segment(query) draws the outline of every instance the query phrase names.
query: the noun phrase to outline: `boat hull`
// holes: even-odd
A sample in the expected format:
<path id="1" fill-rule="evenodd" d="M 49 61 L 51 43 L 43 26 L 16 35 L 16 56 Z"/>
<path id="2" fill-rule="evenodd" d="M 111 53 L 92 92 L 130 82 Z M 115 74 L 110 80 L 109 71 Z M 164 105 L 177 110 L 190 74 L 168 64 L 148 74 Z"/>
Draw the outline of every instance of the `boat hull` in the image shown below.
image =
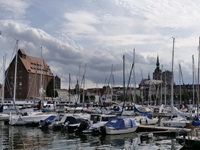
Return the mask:
<path id="1" fill-rule="evenodd" d="M 40 124 L 38 123 L 42 120 L 44 120 L 53 115 L 56 115 L 54 114 L 35 114 L 33 115 L 22 116 L 20 115 L 14 115 L 10 116 L 9 123 L 11 125 L 17 125 L 17 126 L 29 124 L 29 125 L 32 124 Z"/>
<path id="2" fill-rule="evenodd" d="M 9 119 L 9 115 L 8 114 L 0 113 L 0 121 L 8 121 Z"/>
<path id="3" fill-rule="evenodd" d="M 139 126 L 135 126 L 135 127 L 121 129 L 117 129 L 110 127 L 105 127 L 105 130 L 106 134 L 111 135 L 123 134 L 132 133 L 136 131 L 138 127 Z"/>
<path id="4" fill-rule="evenodd" d="M 191 122 L 189 121 L 180 121 L 176 120 L 178 121 L 174 121 L 168 120 L 170 121 L 161 121 L 160 126 L 171 127 L 182 127 L 180 128 L 187 127 L 185 126 Z"/>

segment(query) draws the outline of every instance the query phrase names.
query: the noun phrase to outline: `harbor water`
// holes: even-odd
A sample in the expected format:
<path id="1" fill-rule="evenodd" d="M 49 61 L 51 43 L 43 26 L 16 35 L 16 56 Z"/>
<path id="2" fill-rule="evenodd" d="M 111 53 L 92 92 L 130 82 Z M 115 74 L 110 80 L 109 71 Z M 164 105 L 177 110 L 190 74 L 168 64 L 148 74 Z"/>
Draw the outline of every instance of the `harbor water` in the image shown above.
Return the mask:
<path id="1" fill-rule="evenodd" d="M 106 135 L 102 136 L 102 135 L 95 136 L 87 134 L 78 135 L 74 134 L 75 133 L 70 134 L 66 132 L 47 130 L 49 131 L 43 131 L 36 127 L 14 126 L 4 125 L 4 122 L 0 122 L 0 150 L 67 150 L 65 149 L 74 150 L 177 150 L 183 147 L 177 143 L 176 140 L 168 137 L 158 137 L 150 139 L 146 141 L 141 142 L 140 137 L 140 133 L 135 133 L 120 135 Z"/>

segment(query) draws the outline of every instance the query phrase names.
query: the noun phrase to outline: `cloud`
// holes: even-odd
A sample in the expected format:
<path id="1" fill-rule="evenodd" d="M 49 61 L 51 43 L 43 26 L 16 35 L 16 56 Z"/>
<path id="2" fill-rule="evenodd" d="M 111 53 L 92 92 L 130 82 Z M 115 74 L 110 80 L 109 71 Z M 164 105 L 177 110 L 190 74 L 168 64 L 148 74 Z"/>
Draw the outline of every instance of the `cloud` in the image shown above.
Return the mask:
<path id="1" fill-rule="evenodd" d="M 29 2 L 25 0 L 14 0 L 16 1 L 8 0 L 0 0 L 0 3 L 1 13 L 0 17 L 4 19 L 6 18 L 7 19 L 12 17 L 13 18 L 18 18 L 24 15 L 26 11 L 26 10 L 31 4 L 30 0 Z"/>
<path id="2" fill-rule="evenodd" d="M 168 28 L 166 27 L 173 28 L 187 28 L 194 25 L 196 22 L 197 24 L 198 12 L 197 14 L 199 7 L 198 9 L 199 2 L 197 1 L 184 0 L 184 2 L 181 0 L 174 1 L 172 0 L 167 1 L 163 0 L 147 1 L 143 0 L 139 1 L 123 0 L 116 0 L 116 5 L 122 6 L 123 7 L 129 10 L 132 14 L 141 16 L 145 20 L 147 25 L 152 28 L 153 27 Z"/>
<path id="3" fill-rule="evenodd" d="M 95 33 L 96 31 L 96 30 L 93 26 L 93 24 L 98 24 L 98 18 L 97 20 L 96 16 L 92 15 L 92 14 L 85 11 L 78 11 L 76 12 L 68 12 L 64 14 L 64 17 L 67 21 L 63 26 L 64 31 L 68 33 L 70 33 L 70 31 L 73 31 L 73 34 L 82 34 Z"/>
<path id="4" fill-rule="evenodd" d="M 71 41 L 68 41 L 56 38 L 39 29 L 33 28 L 28 25 L 22 24 L 23 23 L 7 20 L 3 20 L 5 21 L 1 21 L 1 25 L 0 26 L 3 31 L 2 35 L 5 40 L 6 41 L 2 44 L 6 46 L 6 43 L 12 43 L 14 44 L 10 44 L 14 46 L 17 39 L 19 40 L 19 48 L 20 48 L 24 49 L 27 54 L 28 55 L 37 56 L 35 57 L 40 57 L 41 53 L 41 46 L 43 50 L 43 56 L 50 65 L 51 63 L 53 68 L 54 66 L 55 65 L 51 62 L 56 62 L 56 66 L 57 65 L 64 67 L 57 71 L 64 74 L 63 69 L 66 65 L 70 66 L 71 65 L 79 64 L 83 62 L 82 58 L 83 59 L 81 51 L 83 49 Z M 6 52 L 9 52 L 9 56 L 7 57 L 12 57 L 10 52 L 9 51 L 13 51 L 12 50 L 11 48 L 10 50 Z"/>

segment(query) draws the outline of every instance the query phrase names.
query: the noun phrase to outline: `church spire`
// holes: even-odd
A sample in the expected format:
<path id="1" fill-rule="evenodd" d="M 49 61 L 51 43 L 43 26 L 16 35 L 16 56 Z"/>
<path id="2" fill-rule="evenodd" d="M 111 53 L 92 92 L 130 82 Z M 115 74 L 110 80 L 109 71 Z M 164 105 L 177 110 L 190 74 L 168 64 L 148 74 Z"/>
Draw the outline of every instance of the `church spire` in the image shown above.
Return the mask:
<path id="1" fill-rule="evenodd" d="M 159 68 L 160 64 L 159 63 L 159 58 L 157 54 L 157 59 L 156 68 L 160 69 Z"/>

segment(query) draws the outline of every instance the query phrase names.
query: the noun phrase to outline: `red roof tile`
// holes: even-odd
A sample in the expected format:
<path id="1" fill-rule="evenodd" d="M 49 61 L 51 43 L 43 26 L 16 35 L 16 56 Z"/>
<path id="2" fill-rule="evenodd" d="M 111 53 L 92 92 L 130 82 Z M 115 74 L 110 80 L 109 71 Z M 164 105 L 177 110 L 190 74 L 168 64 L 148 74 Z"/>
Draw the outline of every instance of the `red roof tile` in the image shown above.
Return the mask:
<path id="1" fill-rule="evenodd" d="M 36 57 L 26 55 L 26 54 L 22 49 L 19 49 L 18 54 L 20 51 L 22 55 L 25 55 L 27 56 L 25 57 L 19 57 L 22 62 L 23 63 L 25 68 L 26 68 L 27 72 L 32 73 L 42 74 L 50 76 L 53 76 L 53 74 L 50 69 L 49 67 L 44 60 L 45 59 L 40 58 L 36 58 Z"/>

